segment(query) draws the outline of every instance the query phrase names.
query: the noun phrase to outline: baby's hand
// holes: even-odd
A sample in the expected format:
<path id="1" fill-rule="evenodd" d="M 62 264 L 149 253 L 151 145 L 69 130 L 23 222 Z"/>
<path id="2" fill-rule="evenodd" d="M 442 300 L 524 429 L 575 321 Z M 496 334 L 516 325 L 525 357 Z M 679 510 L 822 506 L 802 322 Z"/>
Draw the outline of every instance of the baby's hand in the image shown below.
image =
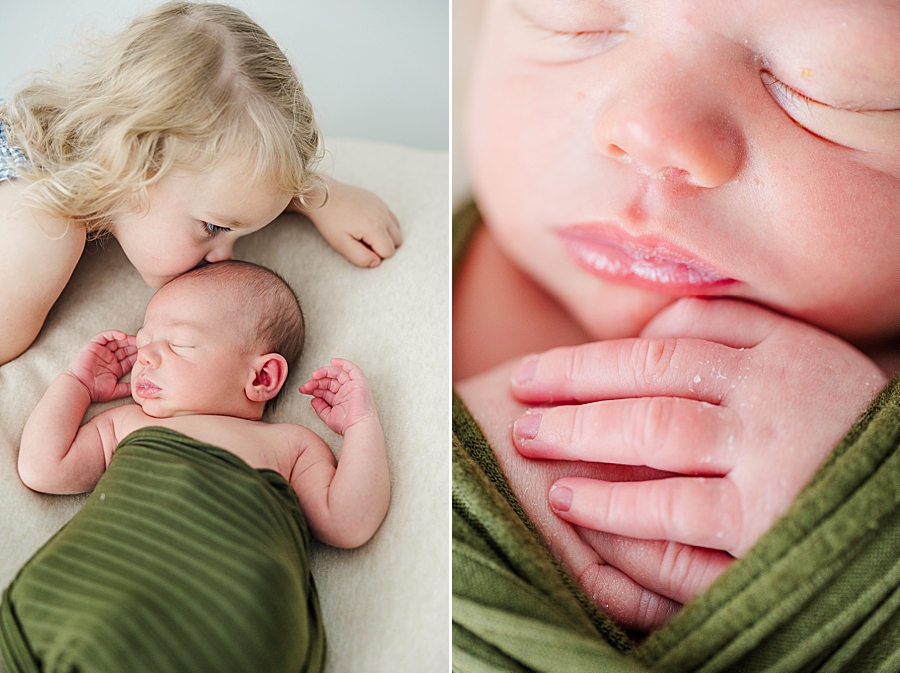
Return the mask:
<path id="1" fill-rule="evenodd" d="M 317 229 L 333 248 L 354 264 L 361 267 L 374 267 L 379 265 L 381 260 L 392 256 L 402 241 L 398 220 L 388 206 L 376 195 L 370 191 L 328 179 L 328 200 L 322 208 L 301 209 L 313 222 Z"/>
<path id="2" fill-rule="evenodd" d="M 84 385 L 88 391 L 92 402 L 103 402 L 130 396 L 130 383 L 118 381 L 131 370 L 136 360 L 137 349 L 135 343 L 135 337 L 119 331 L 107 331 L 94 336 L 69 365 L 66 371 Z"/>
<path id="3" fill-rule="evenodd" d="M 351 362 L 339 358 L 331 359 L 331 366 L 321 368 L 313 372 L 310 380 L 298 388 L 301 393 L 312 395 L 311 403 L 318 416 L 335 432 L 342 435 L 352 426 L 362 421 L 378 419 L 372 395 L 367 382 L 361 370 Z"/>
<path id="4" fill-rule="evenodd" d="M 731 300 L 682 299 L 658 314 L 637 339 L 615 340 L 552 350 L 522 363 L 513 377 L 513 392 L 522 402 L 561 405 L 532 409 L 518 419 L 513 431 L 516 448 L 527 457 L 649 466 L 675 475 L 659 480 L 614 483 L 577 477 L 558 479 L 549 492 L 550 505 L 561 518 L 587 528 L 643 539 L 667 540 L 742 556 L 784 514 L 800 490 L 886 381 L 884 374 L 867 358 L 844 341 L 805 324 L 754 305 Z"/>

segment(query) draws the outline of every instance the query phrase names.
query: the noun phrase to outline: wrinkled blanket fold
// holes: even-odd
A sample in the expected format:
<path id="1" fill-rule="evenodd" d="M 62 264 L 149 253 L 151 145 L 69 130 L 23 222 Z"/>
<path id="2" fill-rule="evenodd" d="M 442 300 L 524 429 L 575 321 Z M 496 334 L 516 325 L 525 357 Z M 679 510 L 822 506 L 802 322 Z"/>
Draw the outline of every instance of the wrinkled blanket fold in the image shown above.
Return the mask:
<path id="1" fill-rule="evenodd" d="M 791 510 L 708 590 L 660 630 L 632 649 L 623 633 L 596 611 L 560 569 L 516 502 L 478 426 L 460 400 L 454 399 L 453 428 L 453 665 L 455 671 L 744 671 L 900 671 L 900 385 L 895 379 L 872 403 L 796 500 Z"/>
<path id="2" fill-rule="evenodd" d="M 309 570 L 309 533 L 291 486 L 277 472 L 253 469 L 231 453 L 163 428 L 146 428 L 130 435 L 118 446 L 108 469 L 81 511 L 33 556 L 6 590 L 0 612 L 0 643 L 7 672 L 56 671 L 230 671 L 320 671 L 324 668 L 325 640 L 317 594 Z"/>

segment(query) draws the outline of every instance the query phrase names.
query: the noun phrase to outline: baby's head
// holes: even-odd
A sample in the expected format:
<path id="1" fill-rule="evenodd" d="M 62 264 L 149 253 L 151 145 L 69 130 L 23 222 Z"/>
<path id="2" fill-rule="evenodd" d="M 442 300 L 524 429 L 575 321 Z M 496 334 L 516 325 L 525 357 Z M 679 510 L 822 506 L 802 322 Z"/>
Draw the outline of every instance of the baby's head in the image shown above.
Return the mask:
<path id="1" fill-rule="evenodd" d="M 210 240 L 222 232 L 242 235 L 262 227 L 283 210 L 292 198 L 318 200 L 324 186 L 313 170 L 320 156 L 319 136 L 310 101 L 288 59 L 271 37 L 239 8 L 213 3 L 170 2 L 154 9 L 100 46 L 82 71 L 70 77 L 47 74 L 17 94 L 3 115 L 10 128 L 10 141 L 24 150 L 33 163 L 30 193 L 37 204 L 56 215 L 84 222 L 90 237 L 110 232 L 118 236 L 126 253 L 148 282 L 157 287 L 205 259 L 212 262 L 230 256 L 230 249 L 216 250 Z M 213 212 L 183 203 L 185 197 L 211 185 L 192 185 L 172 195 L 172 180 L 211 177 L 220 189 Z M 164 252 L 155 262 L 141 256 L 132 228 L 150 229 L 145 234 Z M 171 241 L 170 231 L 158 231 L 161 218 L 192 230 L 190 241 Z M 262 203 L 246 206 L 246 194 L 262 194 Z M 179 212 L 157 213 L 162 206 Z"/>
<path id="2" fill-rule="evenodd" d="M 663 306 L 682 295 L 734 296 L 754 301 L 816 324 L 858 343 L 900 335 L 900 95 L 900 6 L 887 0 L 760 2 L 681 0 L 675 1 L 490 0 L 470 106 L 469 143 L 477 202 L 497 242 L 514 262 L 549 291 L 596 337 L 634 333 Z"/>
<path id="3" fill-rule="evenodd" d="M 284 384 L 289 368 L 300 358 L 304 337 L 304 321 L 299 303 L 291 287 L 274 272 L 249 262 L 227 261 L 201 267 L 179 277 L 160 289 L 147 305 L 144 324 L 136 335 L 138 355 L 131 377 L 132 396 L 150 416 L 161 417 L 190 414 L 217 414 L 259 420 L 268 402 L 273 402 Z"/>

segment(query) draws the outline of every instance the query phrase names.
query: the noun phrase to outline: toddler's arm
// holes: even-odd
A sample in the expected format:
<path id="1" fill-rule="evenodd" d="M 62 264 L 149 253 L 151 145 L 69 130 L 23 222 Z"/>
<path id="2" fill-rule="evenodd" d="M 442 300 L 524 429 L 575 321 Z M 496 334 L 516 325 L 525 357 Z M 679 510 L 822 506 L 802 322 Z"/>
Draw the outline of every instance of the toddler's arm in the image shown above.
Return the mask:
<path id="1" fill-rule="evenodd" d="M 378 196 L 367 190 L 342 183 L 331 178 L 323 178 L 328 188 L 328 199 L 322 207 L 304 208 L 295 200 L 288 208 L 306 215 L 332 247 L 354 264 L 361 267 L 375 267 L 384 259 L 392 256 L 402 240 L 397 218 L 389 208 Z"/>
<path id="2" fill-rule="evenodd" d="M 102 402 L 130 395 L 129 383 L 119 383 L 119 379 L 130 371 L 136 358 L 135 337 L 116 331 L 108 331 L 95 336 L 70 364 L 52 383 L 28 419 L 23 432 L 18 460 L 18 471 L 23 482 L 34 490 L 50 493 L 79 493 L 91 490 L 105 470 L 115 445 L 110 428 L 99 422 L 80 425 L 91 402 Z"/>
<path id="3" fill-rule="evenodd" d="M 318 539 L 334 546 L 350 548 L 361 545 L 373 535 L 386 515 L 390 497 L 390 486 L 383 434 L 369 387 L 360 369 L 346 360 L 332 358 L 331 365 L 313 372 L 311 379 L 300 387 L 300 392 L 313 396 L 311 402 L 318 416 L 334 431 L 344 436 L 337 467 L 324 474 L 319 470 L 303 469 L 301 455 L 291 480 L 312 529 Z"/>
<path id="4" fill-rule="evenodd" d="M 20 179 L 0 182 L 0 240 L 4 241 L 0 249 L 0 364 L 4 364 L 23 353 L 36 338 L 50 309 L 68 282 L 84 248 L 85 234 L 83 224 L 68 222 L 26 205 L 23 193 L 28 183 Z"/>

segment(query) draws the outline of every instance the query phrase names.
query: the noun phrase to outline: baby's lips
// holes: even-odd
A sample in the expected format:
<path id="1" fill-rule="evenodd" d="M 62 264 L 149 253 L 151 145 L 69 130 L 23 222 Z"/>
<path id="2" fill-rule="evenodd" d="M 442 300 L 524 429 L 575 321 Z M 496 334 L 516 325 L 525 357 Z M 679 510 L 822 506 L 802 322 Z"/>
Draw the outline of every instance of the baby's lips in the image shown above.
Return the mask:
<path id="1" fill-rule="evenodd" d="M 152 397 L 161 392 L 161 388 L 160 388 L 150 381 L 141 377 L 135 382 L 134 389 L 136 395 L 141 398 L 147 398 Z"/>

